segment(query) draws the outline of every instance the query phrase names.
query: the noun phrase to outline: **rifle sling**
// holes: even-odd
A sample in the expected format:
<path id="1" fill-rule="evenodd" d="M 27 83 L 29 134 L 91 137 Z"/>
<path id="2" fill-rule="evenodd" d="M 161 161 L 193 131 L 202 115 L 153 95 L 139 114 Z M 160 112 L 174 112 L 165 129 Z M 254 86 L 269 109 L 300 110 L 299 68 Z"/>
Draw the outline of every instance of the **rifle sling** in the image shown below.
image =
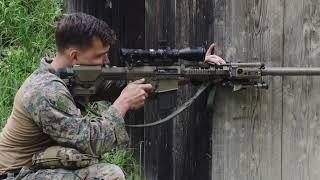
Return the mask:
<path id="1" fill-rule="evenodd" d="M 211 87 L 213 83 L 204 83 L 206 84 L 202 84 L 195 94 L 187 101 L 176 109 L 175 111 L 170 114 L 166 117 L 157 121 L 151 123 L 139 124 L 126 124 L 127 127 L 134 128 L 141 128 L 157 126 L 157 125 L 162 124 L 171 120 L 186 109 L 191 105 L 192 105 L 197 98 L 206 90 L 210 87 Z M 216 88 L 217 87 L 213 86 L 209 96 L 210 96 L 209 98 L 211 102 L 208 104 L 210 104 L 214 101 L 215 91 L 216 93 Z M 85 104 L 79 103 L 89 110 L 93 114 L 101 117 L 101 115 L 92 109 L 88 106 L 84 105 Z"/>
<path id="2" fill-rule="evenodd" d="M 127 127 L 134 128 L 141 128 L 150 127 L 165 123 L 166 122 L 173 119 L 175 117 L 186 109 L 191 105 L 192 105 L 197 98 L 209 87 L 210 87 L 212 83 L 205 83 L 207 84 L 202 84 L 195 94 L 187 101 L 176 109 L 175 111 L 170 114 L 166 117 L 157 121 L 150 123 L 142 124 L 126 125 Z M 215 95 L 216 88 L 214 85 L 211 91 L 211 94 Z"/>

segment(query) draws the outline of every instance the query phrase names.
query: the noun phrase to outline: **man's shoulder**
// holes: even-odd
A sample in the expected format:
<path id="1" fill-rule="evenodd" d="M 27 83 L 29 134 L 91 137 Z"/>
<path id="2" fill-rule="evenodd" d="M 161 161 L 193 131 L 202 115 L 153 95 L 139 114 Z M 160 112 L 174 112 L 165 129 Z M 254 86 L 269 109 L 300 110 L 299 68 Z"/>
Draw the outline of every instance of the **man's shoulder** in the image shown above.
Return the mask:
<path id="1" fill-rule="evenodd" d="M 24 94 L 28 94 L 34 92 L 34 91 L 38 93 L 41 92 L 54 90 L 58 88 L 59 89 L 63 88 L 68 89 L 63 81 L 63 80 L 56 75 L 47 71 L 43 71 L 39 69 L 38 69 L 30 75 L 24 83 L 23 88 Z"/>
<path id="2" fill-rule="evenodd" d="M 47 101 L 62 94 L 69 96 L 70 96 L 68 89 L 62 79 L 61 79 L 57 76 L 47 71 L 42 71 L 38 69 L 34 73 L 30 75 L 24 83 L 20 90 L 21 90 L 22 96 L 22 102 L 25 107 L 33 107 L 41 104 L 42 101 Z M 31 108 L 26 108 L 29 109 Z"/>

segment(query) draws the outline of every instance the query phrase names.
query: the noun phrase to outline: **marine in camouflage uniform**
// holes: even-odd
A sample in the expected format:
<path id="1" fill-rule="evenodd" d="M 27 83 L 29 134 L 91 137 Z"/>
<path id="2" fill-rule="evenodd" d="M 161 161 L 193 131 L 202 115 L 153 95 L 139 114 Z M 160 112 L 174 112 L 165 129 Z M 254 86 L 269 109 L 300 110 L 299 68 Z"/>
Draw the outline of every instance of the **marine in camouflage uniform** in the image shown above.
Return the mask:
<path id="1" fill-rule="evenodd" d="M 128 142 L 128 135 L 126 131 L 123 118 L 128 110 L 134 110 L 142 107 L 149 93 L 152 89 L 152 85 L 145 83 L 143 79 L 132 82 L 124 87 L 123 83 L 111 81 L 105 85 L 99 93 L 95 95 L 113 99 L 113 104 L 107 109 L 101 112 L 101 117 L 85 117 L 77 105 L 84 103 L 79 103 L 80 98 L 72 96 L 63 80 L 59 76 L 59 70 L 76 65 L 106 65 L 110 63 L 108 55 L 110 47 L 116 40 L 114 31 L 103 21 L 85 13 L 75 13 L 64 16 L 57 24 L 55 34 L 56 45 L 57 51 L 53 61 L 43 59 L 39 68 L 30 76 L 26 80 L 18 91 L 15 97 L 12 112 L 0 136 L 0 177 L 9 179 L 14 176 L 18 179 L 125 179 L 123 171 L 115 165 L 98 163 L 98 159 L 101 155 L 117 146 L 122 146 Z M 97 96 L 89 99 L 96 100 Z"/>
<path id="2" fill-rule="evenodd" d="M 60 79 L 47 61 L 43 59 L 39 68 L 27 79 L 19 90 L 15 98 L 13 111 L 8 121 L 1 134 L 0 141 L 0 174 L 12 170 L 21 168 L 22 166 L 31 167 L 31 159 L 34 154 L 54 145 L 59 145 L 76 149 L 80 152 L 95 156 L 99 156 L 118 145 L 122 145 L 127 143 L 129 138 L 124 125 L 124 120 L 117 110 L 112 106 L 102 113 L 102 117 L 90 117 L 83 116 L 77 107 L 73 98 L 67 88 L 64 82 Z M 125 177 L 121 169 L 116 165 L 99 163 L 92 163 L 90 166 L 76 170 L 68 170 L 60 168 L 56 169 L 42 169 L 35 171 L 28 168 L 22 168 L 18 177 L 24 179 L 124 179 Z"/>

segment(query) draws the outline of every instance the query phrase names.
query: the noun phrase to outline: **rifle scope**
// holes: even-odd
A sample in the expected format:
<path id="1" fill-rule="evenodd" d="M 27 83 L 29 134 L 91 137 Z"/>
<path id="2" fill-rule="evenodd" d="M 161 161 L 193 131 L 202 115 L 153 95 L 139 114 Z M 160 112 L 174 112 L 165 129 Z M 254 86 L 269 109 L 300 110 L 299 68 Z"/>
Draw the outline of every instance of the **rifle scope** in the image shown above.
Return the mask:
<path id="1" fill-rule="evenodd" d="M 158 50 L 152 49 L 131 49 L 121 48 L 120 51 L 120 57 L 126 62 L 134 63 L 137 61 L 149 62 L 150 63 L 154 62 L 157 60 L 159 61 L 164 60 L 162 61 L 168 60 L 171 62 L 177 62 L 178 59 L 181 59 L 189 61 L 203 61 L 205 57 L 206 50 L 202 47 L 197 47 L 195 48 L 171 49 L 156 49 Z"/>

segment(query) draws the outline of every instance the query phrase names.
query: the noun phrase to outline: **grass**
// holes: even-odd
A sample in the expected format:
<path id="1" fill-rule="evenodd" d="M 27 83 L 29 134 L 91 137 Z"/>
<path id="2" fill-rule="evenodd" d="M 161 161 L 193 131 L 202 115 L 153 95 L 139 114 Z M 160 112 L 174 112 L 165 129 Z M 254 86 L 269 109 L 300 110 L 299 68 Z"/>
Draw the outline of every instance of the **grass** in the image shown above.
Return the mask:
<path id="1" fill-rule="evenodd" d="M 62 16 L 62 10 L 63 0 L 0 0 L 0 130 L 5 124 L 7 119 L 11 113 L 14 97 L 17 91 L 27 77 L 39 66 L 40 60 L 43 56 L 50 55 L 52 56 L 55 51 L 54 36 L 54 26 L 56 19 Z M 115 150 L 104 155 L 102 161 L 105 162 L 116 164 L 121 167 L 127 174 L 128 179 L 138 179 L 137 172 L 138 166 L 130 150 Z"/>
<path id="2" fill-rule="evenodd" d="M 62 1 L 46 0 L 0 0 L 0 85 L 0 116 L 1 128 L 3 126 L 11 112 L 14 97 L 17 91 L 25 79 L 38 67 L 41 56 L 42 58 L 48 51 L 54 51 L 54 20 L 63 14 L 61 9 Z"/>
<path id="3" fill-rule="evenodd" d="M 117 149 L 103 155 L 101 163 L 102 162 L 103 162 L 115 164 L 121 167 L 124 171 L 128 180 L 139 180 L 143 179 L 141 177 L 140 167 L 138 164 L 138 163 L 133 156 L 133 152 L 126 149 Z"/>

